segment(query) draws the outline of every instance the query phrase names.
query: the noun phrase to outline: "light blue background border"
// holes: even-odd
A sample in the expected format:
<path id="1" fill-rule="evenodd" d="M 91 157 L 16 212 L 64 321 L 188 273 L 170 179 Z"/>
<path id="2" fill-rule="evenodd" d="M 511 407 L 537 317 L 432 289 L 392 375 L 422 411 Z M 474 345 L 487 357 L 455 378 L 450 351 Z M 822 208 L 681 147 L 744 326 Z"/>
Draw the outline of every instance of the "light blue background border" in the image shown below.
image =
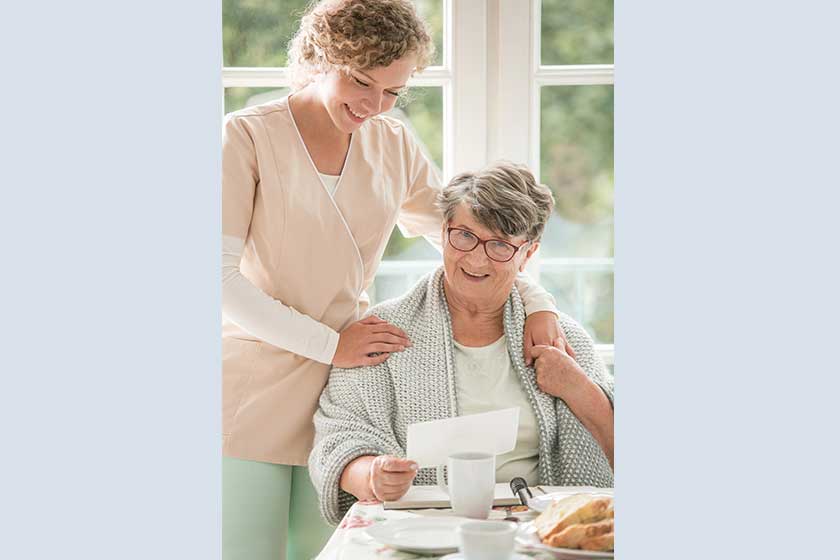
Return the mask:
<path id="1" fill-rule="evenodd" d="M 838 152 L 837 7 L 826 3 L 712 2 L 619 2 L 616 6 L 616 314 L 618 551 L 623 558 L 828 558 L 836 551 L 836 377 Z M 220 3 L 147 1 L 133 4 L 100 1 L 19 3 L 4 8 L 4 66 L 0 224 L 5 250 L 1 289 L 3 386 L 0 409 L 5 444 L 2 463 L 2 558 L 219 558 L 220 525 L 219 444 L 219 189 L 221 16 Z"/>
<path id="2" fill-rule="evenodd" d="M 14 2 L 4 4 L 0 47 L 4 53 L 2 99 L 2 235 L 3 243 L 2 306 L 2 428 L 3 432 L 0 557 L 7 559 L 211 559 L 220 557 L 220 274 L 221 2 L 192 1 L 82 2 Z"/>
<path id="3" fill-rule="evenodd" d="M 616 298 L 615 358 L 617 375 L 616 448 L 617 551 L 620 559 L 827 558 L 837 554 L 837 455 L 837 418 L 838 216 L 838 65 L 837 3 L 813 2 L 710 2 L 615 2 Z"/>

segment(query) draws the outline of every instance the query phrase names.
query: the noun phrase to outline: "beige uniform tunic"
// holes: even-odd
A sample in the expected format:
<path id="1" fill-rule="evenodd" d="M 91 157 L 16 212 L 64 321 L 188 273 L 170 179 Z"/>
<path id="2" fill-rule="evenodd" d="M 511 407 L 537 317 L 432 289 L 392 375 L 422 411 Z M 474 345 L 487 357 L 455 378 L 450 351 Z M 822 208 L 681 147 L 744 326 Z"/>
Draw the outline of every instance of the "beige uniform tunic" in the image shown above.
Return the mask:
<path id="1" fill-rule="evenodd" d="M 367 305 L 364 289 L 370 285 L 398 215 L 402 229 L 411 236 L 439 232 L 441 217 L 432 209 L 438 181 L 431 166 L 400 122 L 384 116 L 372 117 L 353 134 L 344 167 L 333 197 L 324 187 L 293 121 L 286 99 L 236 112 L 226 119 L 223 144 L 223 235 L 246 240 L 240 265 L 241 274 L 270 297 L 338 331 L 360 318 Z M 331 367 L 261 341 L 224 317 L 223 324 L 223 451 L 226 456 L 285 464 L 306 465 L 313 438 L 312 416 Z"/>
<path id="2" fill-rule="evenodd" d="M 226 118 L 223 137 L 222 229 L 224 238 L 244 241 L 239 271 L 253 285 L 299 319 L 315 321 L 337 332 L 360 318 L 367 308 L 366 288 L 370 286 L 395 223 L 407 236 L 440 235 L 442 217 L 433 204 L 441 182 L 412 136 L 398 120 L 382 115 L 370 118 L 352 136 L 344 167 L 332 194 L 323 183 L 307 151 L 285 99 L 235 112 Z M 225 456 L 283 464 L 306 465 L 314 434 L 312 419 L 331 366 L 308 356 L 324 356 L 324 342 L 308 335 L 285 349 L 261 340 L 225 314 L 223 318 L 223 452 Z M 528 312 L 553 308 L 553 300 L 537 287 Z M 333 350 L 338 334 L 331 334 Z"/>

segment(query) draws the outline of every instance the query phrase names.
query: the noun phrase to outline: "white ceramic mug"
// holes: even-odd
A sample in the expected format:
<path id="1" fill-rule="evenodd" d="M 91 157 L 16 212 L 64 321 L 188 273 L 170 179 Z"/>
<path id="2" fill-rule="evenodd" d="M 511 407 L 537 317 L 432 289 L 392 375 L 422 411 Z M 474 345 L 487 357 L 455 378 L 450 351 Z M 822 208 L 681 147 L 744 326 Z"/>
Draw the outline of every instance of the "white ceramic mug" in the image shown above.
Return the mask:
<path id="1" fill-rule="evenodd" d="M 459 548 L 464 560 L 509 560 L 513 555 L 517 528 L 516 524 L 508 521 L 475 521 L 463 523 L 456 530 L 459 542 Z"/>
<path id="2" fill-rule="evenodd" d="M 443 466 L 437 466 L 437 481 L 442 490 L 450 496 L 452 508 L 457 515 L 478 519 L 486 519 L 492 507 L 495 487 L 495 455 L 487 453 L 475 452 L 462 452 L 450 455 L 447 460 L 449 487 L 445 483 L 443 473 Z"/>

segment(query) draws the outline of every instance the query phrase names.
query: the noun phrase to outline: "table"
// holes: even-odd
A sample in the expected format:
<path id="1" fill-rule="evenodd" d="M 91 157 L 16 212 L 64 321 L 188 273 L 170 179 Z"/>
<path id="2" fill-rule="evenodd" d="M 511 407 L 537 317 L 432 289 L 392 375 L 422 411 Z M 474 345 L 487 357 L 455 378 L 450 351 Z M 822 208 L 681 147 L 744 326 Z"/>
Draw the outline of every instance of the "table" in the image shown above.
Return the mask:
<path id="1" fill-rule="evenodd" d="M 332 536 L 315 560 L 433 560 L 442 556 L 431 556 L 396 550 L 377 542 L 367 535 L 365 528 L 376 523 L 393 520 L 419 516 L 455 516 L 451 510 L 430 509 L 426 510 L 385 510 L 380 502 L 357 502 L 349 510 Z M 533 551 L 519 551 L 536 560 L 553 560 L 553 556 Z M 488 519 L 503 519 L 510 513 L 504 508 L 495 508 Z"/>

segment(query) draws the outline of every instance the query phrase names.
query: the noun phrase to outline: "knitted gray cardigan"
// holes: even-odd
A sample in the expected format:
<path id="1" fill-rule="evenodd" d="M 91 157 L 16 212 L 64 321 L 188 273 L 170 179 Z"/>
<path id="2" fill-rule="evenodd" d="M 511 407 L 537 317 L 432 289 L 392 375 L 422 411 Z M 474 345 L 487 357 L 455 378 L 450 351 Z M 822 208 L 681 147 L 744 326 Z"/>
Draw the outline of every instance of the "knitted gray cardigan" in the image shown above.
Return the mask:
<path id="1" fill-rule="evenodd" d="M 451 322 L 443 291 L 443 272 L 441 268 L 424 277 L 404 296 L 378 304 L 369 312 L 401 328 L 408 334 L 413 346 L 391 356 L 381 365 L 348 369 L 333 368 L 314 419 L 316 431 L 314 448 L 309 459 L 310 476 L 320 497 L 320 512 L 329 523 L 337 524 L 357 498 L 339 488 L 340 477 L 346 465 L 359 456 L 384 454 L 405 457 L 407 425 L 457 416 L 459 411 L 456 391 Z M 505 306 L 503 319 L 510 359 L 539 422 L 539 476 L 541 485 L 584 485 L 612 487 L 613 475 L 608 460 L 597 442 L 562 400 L 542 392 L 536 383 L 534 370 L 523 363 L 524 307 L 515 286 Z M 592 339 L 573 319 L 561 314 L 559 323 L 576 354 L 576 360 L 589 377 L 603 389 L 612 404 L 613 398 L 613 380 L 595 351 Z M 413 484 L 428 485 L 436 483 L 434 469 L 424 468 L 419 471 Z"/>

